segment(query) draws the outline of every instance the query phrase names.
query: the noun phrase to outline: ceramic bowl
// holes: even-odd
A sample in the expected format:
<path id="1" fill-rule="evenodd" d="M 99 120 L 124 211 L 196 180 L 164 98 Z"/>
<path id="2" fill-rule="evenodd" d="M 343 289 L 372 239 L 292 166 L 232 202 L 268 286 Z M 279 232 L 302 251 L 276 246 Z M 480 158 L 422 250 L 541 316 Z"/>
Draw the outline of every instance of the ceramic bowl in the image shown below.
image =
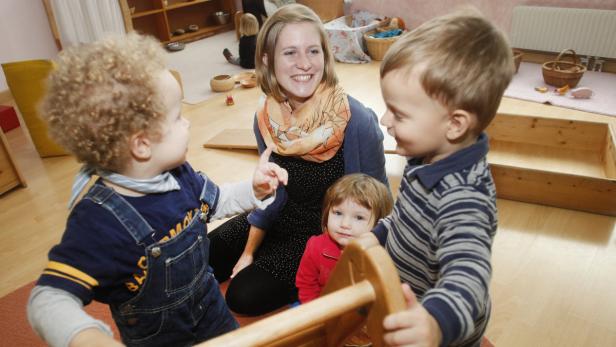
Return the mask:
<path id="1" fill-rule="evenodd" d="M 218 75 L 211 78 L 210 82 L 210 86 L 213 92 L 224 92 L 229 91 L 233 88 L 235 84 L 235 80 L 232 76 L 228 75 Z"/>
<path id="2" fill-rule="evenodd" d="M 253 77 L 240 80 L 240 83 L 242 87 L 247 88 L 251 88 L 255 87 L 257 83 L 256 76 Z"/>

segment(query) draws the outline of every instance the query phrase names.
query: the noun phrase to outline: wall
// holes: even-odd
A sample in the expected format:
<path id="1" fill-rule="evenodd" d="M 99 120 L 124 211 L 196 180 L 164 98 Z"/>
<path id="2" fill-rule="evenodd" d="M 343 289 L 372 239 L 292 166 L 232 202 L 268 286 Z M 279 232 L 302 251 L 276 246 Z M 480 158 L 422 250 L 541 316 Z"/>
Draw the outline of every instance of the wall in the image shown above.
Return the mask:
<path id="1" fill-rule="evenodd" d="M 416 27 L 430 18 L 447 13 L 458 7 L 462 2 L 458 0 L 441 0 L 428 2 L 420 0 L 353 0 L 352 9 L 361 9 L 391 17 L 395 16 L 402 17 L 410 28 Z M 510 32 L 512 12 L 514 7 L 519 5 L 536 6 L 546 6 L 576 8 L 605 9 L 616 10 L 616 0 L 495 0 L 466 0 L 464 3 L 473 5 L 482 11 L 486 17 L 490 19 L 506 33 Z"/>
<path id="2" fill-rule="evenodd" d="M 58 51 L 55 45 L 51 32 L 43 4 L 41 0 L 0 0 L 0 63 L 4 63 L 14 61 L 34 59 L 51 59 L 55 57 Z M 0 68 L 0 92 L 8 89 L 3 71 Z"/>

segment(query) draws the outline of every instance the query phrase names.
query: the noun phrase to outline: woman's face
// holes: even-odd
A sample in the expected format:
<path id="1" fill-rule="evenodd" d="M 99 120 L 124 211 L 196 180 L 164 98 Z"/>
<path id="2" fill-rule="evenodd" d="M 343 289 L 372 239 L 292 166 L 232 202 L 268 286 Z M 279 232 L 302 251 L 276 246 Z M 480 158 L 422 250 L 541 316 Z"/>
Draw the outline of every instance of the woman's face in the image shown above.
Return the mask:
<path id="1" fill-rule="evenodd" d="M 285 25 L 279 35 L 275 50 L 274 69 L 275 77 L 292 106 L 296 109 L 308 99 L 312 96 L 322 79 L 324 66 L 324 57 L 319 32 L 317 28 L 313 23 L 307 22 L 293 23 Z"/>

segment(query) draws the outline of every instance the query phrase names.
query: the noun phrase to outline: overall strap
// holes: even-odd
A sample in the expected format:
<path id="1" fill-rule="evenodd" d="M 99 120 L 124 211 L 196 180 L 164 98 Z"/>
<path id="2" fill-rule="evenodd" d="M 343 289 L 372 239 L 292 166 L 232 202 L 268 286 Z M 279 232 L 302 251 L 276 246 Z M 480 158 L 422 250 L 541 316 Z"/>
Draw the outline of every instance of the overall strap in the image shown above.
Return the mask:
<path id="1" fill-rule="evenodd" d="M 137 210 L 121 196 L 112 189 L 106 186 L 99 184 L 94 184 L 88 192 L 83 198 L 90 200 L 104 208 L 113 214 L 120 223 L 125 227 L 136 243 L 143 246 L 147 246 L 150 242 L 145 242 L 146 238 L 150 237 L 155 231 L 147 222 Z"/>

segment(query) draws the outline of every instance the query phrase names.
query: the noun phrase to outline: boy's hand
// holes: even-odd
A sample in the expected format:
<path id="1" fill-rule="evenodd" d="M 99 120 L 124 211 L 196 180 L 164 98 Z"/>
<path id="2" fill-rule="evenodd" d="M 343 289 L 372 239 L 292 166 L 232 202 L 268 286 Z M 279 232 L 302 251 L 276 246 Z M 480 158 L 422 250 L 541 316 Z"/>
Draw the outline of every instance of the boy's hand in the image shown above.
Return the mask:
<path id="1" fill-rule="evenodd" d="M 405 282 L 402 286 L 402 291 L 407 303 L 407 310 L 389 315 L 384 320 L 383 325 L 387 333 L 384 334 L 384 341 L 391 346 L 418 346 L 416 347 L 439 346 L 442 338 L 440 328 L 437 322 L 423 306 L 418 301 L 408 285 Z"/>
<path id="2" fill-rule="evenodd" d="M 103 347 L 124 346 L 123 344 L 104 333 L 100 330 L 96 328 L 89 328 L 79 332 L 73 337 L 69 343 L 69 347 L 94 347 L 99 346 Z"/>
<path id="3" fill-rule="evenodd" d="M 268 147 L 262 154 L 260 157 L 259 162 L 253 177 L 253 190 L 256 198 L 260 200 L 271 194 L 273 194 L 280 183 L 287 185 L 288 175 L 286 170 L 278 166 L 277 164 L 269 162 L 269 158 L 273 150 L 273 147 Z"/>

